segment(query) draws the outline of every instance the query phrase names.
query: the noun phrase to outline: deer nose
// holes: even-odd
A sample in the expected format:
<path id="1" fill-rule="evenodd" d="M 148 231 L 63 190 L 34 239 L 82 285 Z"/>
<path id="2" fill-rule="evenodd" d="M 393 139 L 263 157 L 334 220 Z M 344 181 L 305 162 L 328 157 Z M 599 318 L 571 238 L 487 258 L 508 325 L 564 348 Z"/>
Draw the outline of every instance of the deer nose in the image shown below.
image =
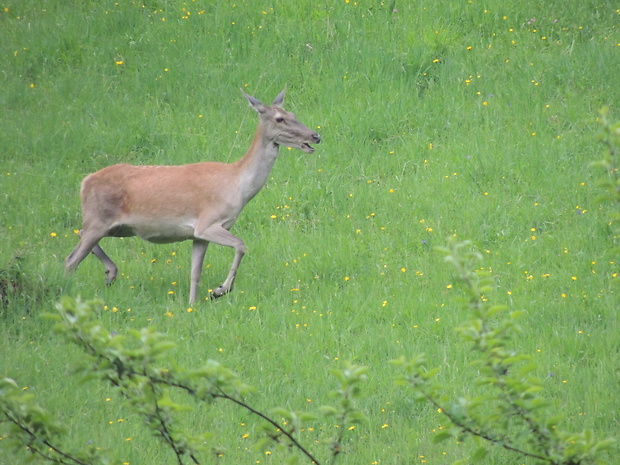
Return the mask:
<path id="1" fill-rule="evenodd" d="M 314 141 L 314 143 L 320 143 L 321 139 L 319 135 L 315 133 L 312 137 Z"/>

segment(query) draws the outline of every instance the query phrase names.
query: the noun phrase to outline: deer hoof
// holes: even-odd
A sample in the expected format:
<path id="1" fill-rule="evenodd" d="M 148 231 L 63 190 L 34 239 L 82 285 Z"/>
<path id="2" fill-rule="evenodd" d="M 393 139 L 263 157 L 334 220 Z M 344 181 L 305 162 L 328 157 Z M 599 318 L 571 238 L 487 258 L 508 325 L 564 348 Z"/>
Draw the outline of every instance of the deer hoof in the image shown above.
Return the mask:
<path id="1" fill-rule="evenodd" d="M 106 286 L 111 286 L 114 282 L 116 278 L 115 276 L 113 277 L 111 277 L 109 276 L 107 270 L 106 272 L 106 278 L 105 282 Z"/>
<path id="2" fill-rule="evenodd" d="M 221 286 L 218 286 L 217 288 L 213 290 L 211 296 L 211 300 L 216 299 L 230 292 Z"/>

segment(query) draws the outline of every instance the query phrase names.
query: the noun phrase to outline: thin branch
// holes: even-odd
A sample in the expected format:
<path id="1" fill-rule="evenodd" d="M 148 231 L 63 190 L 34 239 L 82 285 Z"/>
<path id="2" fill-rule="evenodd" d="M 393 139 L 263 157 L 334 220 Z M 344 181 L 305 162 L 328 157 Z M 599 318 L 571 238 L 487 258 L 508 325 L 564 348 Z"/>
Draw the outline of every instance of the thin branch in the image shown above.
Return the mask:
<path id="1" fill-rule="evenodd" d="M 461 422 L 453 415 L 443 407 L 433 398 L 425 392 L 422 392 L 423 396 L 434 406 L 438 409 L 455 425 L 460 428 L 465 432 L 477 437 L 484 439 L 507 450 L 513 451 L 528 457 L 535 458 L 555 465 L 554 461 L 547 457 L 523 450 L 509 444 L 500 439 L 494 437 L 489 434 L 476 430 L 462 422 Z"/>
<path id="2" fill-rule="evenodd" d="M 154 377 L 145 373 L 141 373 L 131 368 L 124 365 L 122 373 L 118 368 L 117 363 L 102 353 L 79 334 L 75 334 L 74 338 L 82 344 L 96 359 L 105 361 L 117 367 L 117 372 L 120 378 L 124 377 L 129 378 L 136 375 L 145 376 L 151 383 L 162 384 L 180 389 L 185 391 L 194 397 L 199 398 L 196 391 L 190 387 L 177 382 L 172 382 L 162 379 Z M 214 398 L 220 398 L 229 400 L 245 409 L 253 414 L 258 416 L 273 426 L 284 434 L 294 446 L 316 465 L 320 465 L 320 462 L 288 432 L 274 420 L 242 401 L 230 396 L 223 391 L 220 387 L 216 387 L 219 393 L 212 392 L 208 393 Z M 117 387 L 121 387 L 118 382 L 109 375 L 105 375 L 105 378 Z M 168 436 L 166 440 L 173 448 L 177 453 L 176 449 L 172 443 L 173 439 Z M 192 456 L 193 461 L 198 464 L 195 458 Z M 122 394 L 127 397 L 125 393 Z"/>
<path id="3" fill-rule="evenodd" d="M 165 442 L 167 442 L 174 451 L 177 457 L 178 464 L 183 465 L 182 457 L 183 453 L 177 446 L 171 432 L 169 430 L 166 422 L 163 416 L 157 400 L 158 393 L 157 393 L 154 384 L 149 384 L 152 390 L 154 395 L 155 395 L 154 404 L 155 417 L 160 426 L 159 431 Z"/>
<path id="4" fill-rule="evenodd" d="M 256 410 L 247 404 L 226 394 L 219 388 L 221 394 L 211 394 L 215 397 L 223 398 L 231 401 L 263 419 L 279 430 L 305 455 L 316 465 L 320 465 L 320 462 L 308 451 L 289 433 L 281 426 L 276 422 L 262 413 Z"/>
<path id="5" fill-rule="evenodd" d="M 47 440 L 41 440 L 41 443 L 62 457 L 64 457 L 59 459 L 46 454 L 31 445 L 28 446 L 29 449 L 43 458 L 52 462 L 64 464 L 68 463 L 63 458 L 71 461 L 72 462 L 79 465 L 90 465 L 89 463 L 80 460 L 62 451 L 52 444 Z M 29 436 L 34 442 L 38 439 L 37 435 L 24 425 L 18 420 L 9 415 L 8 411 L 4 411 L 6 418 Z"/>
<path id="6" fill-rule="evenodd" d="M 217 387 L 220 393 L 208 393 L 214 398 L 222 398 L 233 402 L 252 413 L 258 416 L 269 423 L 284 434 L 293 444 L 296 447 L 314 463 L 320 465 L 320 462 L 308 451 L 284 428 L 275 421 L 259 411 L 254 409 L 249 405 L 240 400 L 233 397 L 227 394 L 219 387 Z M 175 387 L 182 390 L 195 397 L 198 397 L 196 391 L 192 388 L 182 384 L 152 377 L 148 375 L 143 375 L 148 377 L 152 382 L 164 384 L 171 387 Z"/>

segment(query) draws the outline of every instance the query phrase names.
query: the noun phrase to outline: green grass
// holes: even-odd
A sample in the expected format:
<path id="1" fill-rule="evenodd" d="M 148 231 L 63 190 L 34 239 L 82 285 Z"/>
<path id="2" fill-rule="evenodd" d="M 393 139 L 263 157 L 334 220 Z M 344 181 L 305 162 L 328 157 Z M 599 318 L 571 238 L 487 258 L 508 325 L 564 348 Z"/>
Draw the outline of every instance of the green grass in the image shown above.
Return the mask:
<path id="1" fill-rule="evenodd" d="M 468 391 L 473 375 L 466 366 L 473 355 L 452 330 L 467 317 L 453 301 L 452 271 L 432 249 L 453 235 L 476 242 L 498 282 L 497 301 L 524 310 L 522 337 L 514 343 L 519 351 L 534 355 L 554 413 L 565 414 L 567 430 L 591 429 L 601 438 L 618 433 L 618 289 L 611 283 L 620 259 L 609 252 L 618 239 L 607 228 L 610 205 L 596 205 L 598 172 L 589 163 L 600 158 L 595 118 L 601 105 L 612 105 L 612 116 L 618 119 L 620 53 L 619 12 L 611 2 L 515 2 L 511 7 L 496 1 L 396 2 L 397 13 L 378 1 L 336 2 L 79 1 L 23 0 L 2 4 L 0 153 L 0 267 L 4 281 L 14 286 L 0 307 L 0 375 L 15 378 L 66 424 L 76 445 L 92 440 L 128 463 L 166 463 L 171 460 L 106 386 L 78 383 L 67 374 L 77 351 L 60 342 L 40 313 L 51 310 L 62 295 L 102 298 L 107 306 L 101 317 L 116 332 L 152 324 L 178 342 L 178 362 L 197 367 L 210 357 L 230 366 L 259 391 L 248 400 L 263 411 L 278 405 L 308 410 L 330 401 L 330 370 L 348 360 L 371 367 L 362 406 L 370 421 L 351 432 L 339 464 L 445 464 L 468 454 L 470 443 L 431 445 L 432 432 L 446 423 L 440 413 L 412 401 L 408 391 L 394 384 L 397 372 L 387 361 L 425 351 L 457 395 Z M 266 187 L 244 211 L 233 231 L 249 246 L 232 294 L 216 301 L 201 301 L 188 312 L 190 243 L 156 246 L 134 239 L 105 239 L 104 247 L 119 266 L 119 279 L 106 289 L 102 265 L 92 257 L 85 260 L 74 275 L 65 278 L 61 264 L 78 240 L 73 230 L 80 229 L 79 184 L 84 175 L 114 163 L 177 164 L 208 160 L 232 161 L 245 153 L 257 122 L 238 88 L 268 103 L 285 85 L 289 87 L 285 106 L 324 138 L 313 156 L 284 149 Z M 232 406 L 218 404 L 187 418 L 192 427 L 213 432 L 213 444 L 228 447 L 221 463 L 280 463 L 280 457 L 253 450 L 260 423 Z M 225 279 L 233 251 L 212 246 L 207 253 L 200 296 Z M 301 434 L 307 445 L 330 434 L 335 425 L 320 422 Z M 495 450 L 490 463 L 530 463 Z M 0 463 L 12 463 L 0 447 Z"/>

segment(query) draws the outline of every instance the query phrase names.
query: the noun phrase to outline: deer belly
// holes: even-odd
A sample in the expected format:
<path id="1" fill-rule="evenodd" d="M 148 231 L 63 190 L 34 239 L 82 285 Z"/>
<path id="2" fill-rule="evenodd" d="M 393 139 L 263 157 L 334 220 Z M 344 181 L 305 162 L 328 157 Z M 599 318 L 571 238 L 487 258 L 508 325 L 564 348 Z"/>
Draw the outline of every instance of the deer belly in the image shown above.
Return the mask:
<path id="1" fill-rule="evenodd" d="M 138 236 L 147 241 L 158 244 L 176 242 L 182 241 L 194 238 L 194 232 L 195 224 L 192 222 L 162 222 L 154 221 L 147 224 L 134 225 L 133 229 Z"/>

